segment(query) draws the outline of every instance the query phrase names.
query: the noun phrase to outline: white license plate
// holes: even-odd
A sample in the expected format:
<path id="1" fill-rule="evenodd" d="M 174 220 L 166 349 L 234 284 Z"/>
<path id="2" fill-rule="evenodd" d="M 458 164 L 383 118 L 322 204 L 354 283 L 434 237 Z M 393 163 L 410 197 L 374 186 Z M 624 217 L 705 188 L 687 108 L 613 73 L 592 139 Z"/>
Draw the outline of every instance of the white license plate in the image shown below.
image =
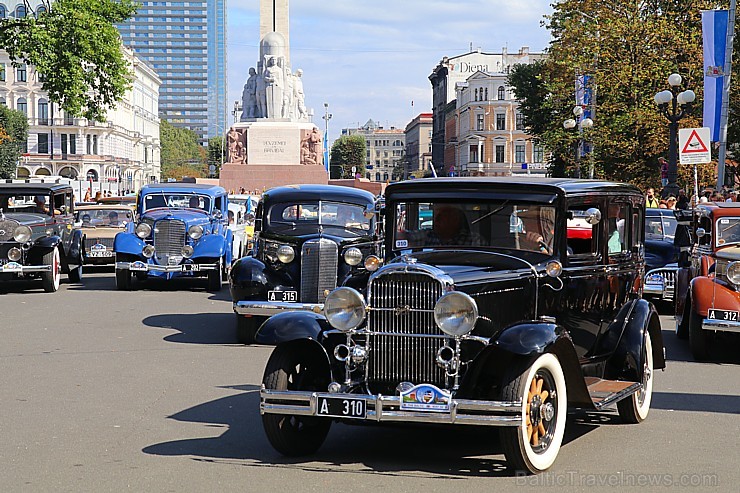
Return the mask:
<path id="1" fill-rule="evenodd" d="M 91 250 L 88 255 L 90 257 L 97 257 L 99 258 L 104 257 L 111 257 L 113 256 L 113 252 L 109 251 L 101 251 Z"/>
<path id="2" fill-rule="evenodd" d="M 367 411 L 364 399 L 329 397 L 319 396 L 317 404 L 317 414 L 321 416 L 328 416 L 341 418 L 360 419 L 365 419 Z"/>
<path id="3" fill-rule="evenodd" d="M 740 312 L 736 311 L 719 310 L 713 309 L 709 309 L 707 318 L 711 320 L 730 321 L 736 322 L 740 320 L 739 317 Z"/>
<path id="4" fill-rule="evenodd" d="M 268 291 L 268 301 L 273 302 L 298 302 L 297 291 Z"/>

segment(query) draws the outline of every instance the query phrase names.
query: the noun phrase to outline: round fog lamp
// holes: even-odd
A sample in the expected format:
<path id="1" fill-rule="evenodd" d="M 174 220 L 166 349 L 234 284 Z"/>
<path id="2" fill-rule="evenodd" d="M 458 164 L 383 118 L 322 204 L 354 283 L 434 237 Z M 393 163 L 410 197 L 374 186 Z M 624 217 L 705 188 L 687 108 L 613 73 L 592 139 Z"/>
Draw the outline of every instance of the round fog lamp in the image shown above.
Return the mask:
<path id="1" fill-rule="evenodd" d="M 351 266 L 355 266 L 361 263 L 362 259 L 362 253 L 357 247 L 352 247 L 347 250 L 344 254 L 344 259 L 347 264 Z"/>
<path id="2" fill-rule="evenodd" d="M 22 253 L 20 249 L 15 247 L 12 247 L 8 252 L 8 259 L 12 261 L 17 261 L 21 259 L 21 255 Z"/>
<path id="3" fill-rule="evenodd" d="M 196 240 L 202 237 L 204 233 L 204 230 L 202 226 L 198 225 L 192 225 L 188 230 L 188 235 L 191 239 Z"/>
<path id="4" fill-rule="evenodd" d="M 277 251 L 277 257 L 282 263 L 287 264 L 293 261 L 295 257 L 295 252 L 293 248 L 288 245 L 281 245 Z"/>
<path id="5" fill-rule="evenodd" d="M 13 235 L 14 240 L 20 243 L 24 243 L 30 240 L 32 235 L 32 231 L 30 227 L 22 225 L 15 228 Z"/>
<path id="6" fill-rule="evenodd" d="M 478 310 L 476 302 L 469 295 L 457 291 L 453 291 L 442 296 L 437 302 L 434 308 L 434 318 L 436 323 L 444 333 L 455 337 L 464 335 L 471 331 L 475 325 L 478 317 Z"/>
<path id="7" fill-rule="evenodd" d="M 181 251 L 181 255 L 186 258 L 191 258 L 194 252 L 194 248 L 190 245 L 186 245 L 182 247 Z"/>
<path id="8" fill-rule="evenodd" d="M 559 277 L 562 273 L 562 264 L 558 261 L 551 261 L 546 264 L 545 269 L 548 276 L 553 277 Z"/>
<path id="9" fill-rule="evenodd" d="M 357 291 L 348 287 L 341 287 L 331 292 L 327 297 L 324 303 L 324 315 L 331 326 L 342 331 L 349 331 L 355 329 L 363 322 L 366 312 L 365 304 L 362 295 Z"/>
<path id="10" fill-rule="evenodd" d="M 364 266 L 367 271 L 373 272 L 377 270 L 380 266 L 381 262 L 380 258 L 374 255 L 370 255 L 365 259 Z"/>
<path id="11" fill-rule="evenodd" d="M 740 262 L 732 262 L 728 265 L 727 272 L 727 279 L 734 284 L 740 284 Z"/>
<path id="12" fill-rule="evenodd" d="M 136 236 L 142 239 L 146 238 L 150 235 L 151 231 L 151 227 L 149 224 L 145 223 L 140 223 L 135 227 L 135 232 Z"/>
<path id="13" fill-rule="evenodd" d="M 155 250 L 154 246 L 150 245 L 146 245 L 142 250 L 142 254 L 147 258 L 150 258 L 154 256 Z"/>

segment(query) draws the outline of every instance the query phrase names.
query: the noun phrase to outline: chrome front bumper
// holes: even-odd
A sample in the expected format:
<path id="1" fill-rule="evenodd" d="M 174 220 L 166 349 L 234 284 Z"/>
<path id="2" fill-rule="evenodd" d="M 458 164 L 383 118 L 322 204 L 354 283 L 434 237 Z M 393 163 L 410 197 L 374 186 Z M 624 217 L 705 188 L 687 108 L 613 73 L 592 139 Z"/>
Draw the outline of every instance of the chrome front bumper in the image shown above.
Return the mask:
<path id="1" fill-rule="evenodd" d="M 367 412 L 366 421 L 389 422 L 411 422 L 441 424 L 459 424 L 493 426 L 518 426 L 522 424 L 521 412 L 522 408 L 522 401 L 489 401 L 452 399 L 449 412 L 429 412 L 400 410 L 400 396 L 367 395 L 297 391 L 279 391 L 265 389 L 263 385 L 260 394 L 260 414 L 297 415 L 323 417 L 334 419 L 338 418 L 319 415 L 317 411 L 319 397 L 361 399 L 365 401 Z"/>
<path id="2" fill-rule="evenodd" d="M 238 301 L 233 304 L 233 311 L 237 314 L 241 315 L 262 316 L 272 316 L 283 312 L 300 311 L 310 311 L 316 313 L 322 313 L 324 305 L 323 303 L 309 303 L 287 302 L 252 301 Z"/>
<path id="3" fill-rule="evenodd" d="M 129 270 L 133 272 L 160 272 L 169 273 L 192 272 L 197 272 L 213 270 L 220 268 L 219 264 L 183 264 L 171 266 L 166 266 L 154 264 L 150 264 L 139 261 L 134 262 L 115 262 L 115 269 L 125 270 Z"/>
<path id="4" fill-rule="evenodd" d="M 0 266 L 0 273 L 17 273 L 19 274 L 24 273 L 47 272 L 52 271 L 52 265 L 42 265 L 34 266 L 15 264 L 5 264 Z"/>
<path id="5" fill-rule="evenodd" d="M 702 329 L 706 330 L 719 331 L 731 332 L 740 333 L 740 322 L 726 321 L 722 321 L 714 319 L 704 319 L 702 322 Z"/>

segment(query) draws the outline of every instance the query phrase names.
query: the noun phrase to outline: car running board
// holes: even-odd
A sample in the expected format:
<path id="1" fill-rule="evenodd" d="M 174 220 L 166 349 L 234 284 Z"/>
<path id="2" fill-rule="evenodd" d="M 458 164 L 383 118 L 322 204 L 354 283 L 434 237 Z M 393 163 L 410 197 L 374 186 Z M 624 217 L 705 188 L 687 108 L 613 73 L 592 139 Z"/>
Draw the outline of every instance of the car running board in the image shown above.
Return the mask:
<path id="1" fill-rule="evenodd" d="M 591 377 L 586 377 L 586 382 L 589 393 L 594 406 L 598 411 L 641 390 L 643 385 L 638 382 L 608 380 Z"/>

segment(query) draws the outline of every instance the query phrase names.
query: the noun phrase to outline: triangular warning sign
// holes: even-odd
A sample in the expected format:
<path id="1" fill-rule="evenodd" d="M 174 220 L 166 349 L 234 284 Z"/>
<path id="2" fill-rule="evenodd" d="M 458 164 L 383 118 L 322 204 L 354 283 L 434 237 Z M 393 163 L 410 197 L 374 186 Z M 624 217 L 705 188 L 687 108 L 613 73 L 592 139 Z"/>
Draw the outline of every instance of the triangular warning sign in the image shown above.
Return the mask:
<path id="1" fill-rule="evenodd" d="M 682 151 L 681 152 L 686 154 L 697 153 L 704 153 L 708 152 L 708 148 L 697 133 L 696 129 L 692 129 L 692 132 L 689 137 Z"/>

